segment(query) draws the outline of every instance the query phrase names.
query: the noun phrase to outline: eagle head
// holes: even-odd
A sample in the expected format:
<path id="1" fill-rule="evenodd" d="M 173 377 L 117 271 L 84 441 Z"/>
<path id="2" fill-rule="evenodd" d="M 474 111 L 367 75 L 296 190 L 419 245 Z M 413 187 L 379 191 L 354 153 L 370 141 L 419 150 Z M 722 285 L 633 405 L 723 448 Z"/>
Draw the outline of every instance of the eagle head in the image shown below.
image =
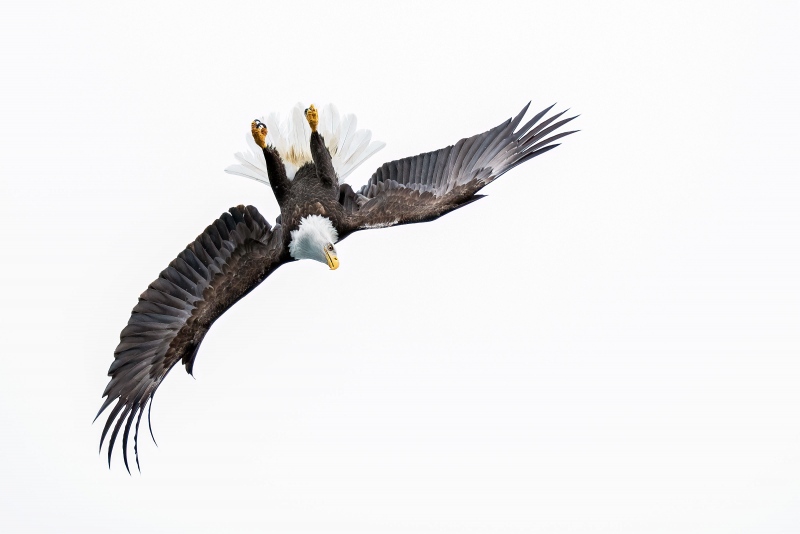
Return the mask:
<path id="1" fill-rule="evenodd" d="M 338 239 L 338 233 L 329 218 L 318 215 L 310 215 L 301 219 L 298 229 L 292 231 L 289 249 L 291 256 L 295 259 L 312 259 L 328 265 L 332 271 L 338 268 L 339 262 L 336 250 L 334 246 Z"/>

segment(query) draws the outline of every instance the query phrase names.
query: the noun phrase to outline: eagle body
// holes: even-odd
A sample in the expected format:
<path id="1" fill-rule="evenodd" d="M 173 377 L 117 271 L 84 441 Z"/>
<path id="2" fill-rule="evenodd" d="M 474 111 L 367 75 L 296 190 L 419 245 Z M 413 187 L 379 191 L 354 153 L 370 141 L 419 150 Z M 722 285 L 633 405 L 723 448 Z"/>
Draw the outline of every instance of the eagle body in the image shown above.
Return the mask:
<path id="1" fill-rule="evenodd" d="M 319 179 L 314 165 L 309 163 L 300 168 L 296 176 L 289 184 L 287 193 L 279 202 L 281 209 L 281 223 L 290 231 L 298 229 L 303 218 L 314 215 L 328 218 L 339 229 L 344 230 L 344 223 L 346 218 L 343 206 L 338 202 L 339 192 L 338 184 L 326 184 Z"/>
<path id="2" fill-rule="evenodd" d="M 190 374 L 203 339 L 215 320 L 280 267 L 297 260 L 312 259 L 336 269 L 340 263 L 334 245 L 355 231 L 430 221 L 483 197 L 477 192 L 509 170 L 559 145 L 553 141 L 572 133 L 556 131 L 575 117 L 558 120 L 564 111 L 543 120 L 551 106 L 522 123 L 528 108 L 492 129 L 442 149 L 382 164 L 362 188 L 355 190 L 343 180 L 385 144 L 371 140 L 370 131 L 358 129 L 355 115 L 340 115 L 333 105 L 318 111 L 298 104 L 284 122 L 275 114 L 253 122 L 247 141 L 251 151 L 236 154 L 237 163 L 225 171 L 269 184 L 282 211 L 273 226 L 252 206 L 237 206 L 222 214 L 179 254 L 142 293 L 120 337 L 109 372 L 110 381 L 103 393 L 105 399 L 96 417 L 111 407 L 102 432 L 100 448 L 109 435 L 108 460 L 110 465 L 113 447 L 121 432 L 124 464 L 128 470 L 128 441 L 133 428 L 134 450 L 138 467 L 138 430 L 143 414 L 166 375 L 180 361 Z"/>

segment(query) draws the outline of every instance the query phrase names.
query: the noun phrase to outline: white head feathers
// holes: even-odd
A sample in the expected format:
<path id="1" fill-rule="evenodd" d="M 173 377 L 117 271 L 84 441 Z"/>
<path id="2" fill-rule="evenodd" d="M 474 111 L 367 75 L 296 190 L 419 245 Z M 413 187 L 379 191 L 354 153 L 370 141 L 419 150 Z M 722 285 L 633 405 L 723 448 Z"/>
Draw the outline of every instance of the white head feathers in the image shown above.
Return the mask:
<path id="1" fill-rule="evenodd" d="M 364 161 L 386 146 L 384 142 L 371 141 L 371 130 L 357 129 L 357 117 L 351 113 L 341 117 L 334 104 L 329 104 L 320 109 L 318 130 L 325 140 L 326 145 L 331 154 L 333 166 L 341 182 Z M 294 106 L 287 118 L 282 119 L 274 112 L 260 119 L 268 128 L 266 143 L 276 148 L 285 164 L 287 176 L 291 181 L 301 165 L 311 162 L 310 143 L 311 130 L 306 120 L 304 112 L 307 106 L 299 103 Z M 257 146 L 248 130 L 247 143 L 250 149 L 246 154 L 241 152 L 234 154 L 240 164 L 227 167 L 226 172 L 257 180 L 269 184 L 267 170 L 261 147 Z"/>
<path id="2" fill-rule="evenodd" d="M 327 264 L 325 253 L 326 246 L 329 244 L 335 244 L 338 240 L 338 233 L 329 218 L 318 215 L 311 215 L 301 219 L 300 225 L 298 229 L 291 232 L 291 241 L 289 245 L 289 250 L 292 257 L 296 259 L 313 259 Z"/>

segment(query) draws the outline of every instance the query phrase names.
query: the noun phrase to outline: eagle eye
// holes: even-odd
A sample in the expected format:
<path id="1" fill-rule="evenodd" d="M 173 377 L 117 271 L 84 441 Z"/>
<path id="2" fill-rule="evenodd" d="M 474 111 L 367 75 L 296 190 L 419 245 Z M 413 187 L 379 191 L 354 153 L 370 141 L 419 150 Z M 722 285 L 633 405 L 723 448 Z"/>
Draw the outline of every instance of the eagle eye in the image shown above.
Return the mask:
<path id="1" fill-rule="evenodd" d="M 328 251 L 333 251 L 334 248 L 332 244 L 328 244 L 326 248 L 327 248 Z"/>

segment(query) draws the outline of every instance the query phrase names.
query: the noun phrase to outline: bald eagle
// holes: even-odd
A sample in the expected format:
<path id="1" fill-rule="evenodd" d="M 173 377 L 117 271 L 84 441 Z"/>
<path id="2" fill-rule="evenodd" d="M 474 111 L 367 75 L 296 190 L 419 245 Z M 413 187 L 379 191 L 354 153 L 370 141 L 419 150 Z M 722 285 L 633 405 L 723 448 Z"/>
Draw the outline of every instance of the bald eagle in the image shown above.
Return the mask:
<path id="1" fill-rule="evenodd" d="M 276 114 L 251 122 L 250 153 L 236 153 L 239 164 L 228 167 L 226 171 L 270 184 L 281 211 L 274 227 L 252 206 L 237 206 L 222 214 L 179 254 L 142 293 L 120 337 L 108 375 L 112 378 L 103 393 L 104 401 L 95 419 L 116 401 L 107 418 L 100 440 L 100 451 L 109 432 L 108 457 L 109 467 L 114 445 L 121 430 L 123 457 L 128 473 L 128 439 L 134 422 L 134 451 L 139 468 L 137 441 L 142 414 L 166 375 L 180 361 L 190 375 L 201 342 L 215 320 L 282 265 L 307 258 L 318 261 L 335 270 L 340 265 L 335 244 L 358 230 L 430 221 L 483 197 L 478 191 L 514 167 L 559 146 L 553 142 L 575 131 L 556 132 L 575 117 L 558 120 L 565 111 L 542 120 L 553 106 L 545 109 L 520 126 L 529 106 L 514 117 L 489 130 L 442 149 L 382 164 L 357 192 L 342 180 L 384 145 L 372 140 L 369 130 L 358 130 L 354 115 L 341 116 L 333 105 L 320 110 L 298 104 L 283 123 Z"/>

